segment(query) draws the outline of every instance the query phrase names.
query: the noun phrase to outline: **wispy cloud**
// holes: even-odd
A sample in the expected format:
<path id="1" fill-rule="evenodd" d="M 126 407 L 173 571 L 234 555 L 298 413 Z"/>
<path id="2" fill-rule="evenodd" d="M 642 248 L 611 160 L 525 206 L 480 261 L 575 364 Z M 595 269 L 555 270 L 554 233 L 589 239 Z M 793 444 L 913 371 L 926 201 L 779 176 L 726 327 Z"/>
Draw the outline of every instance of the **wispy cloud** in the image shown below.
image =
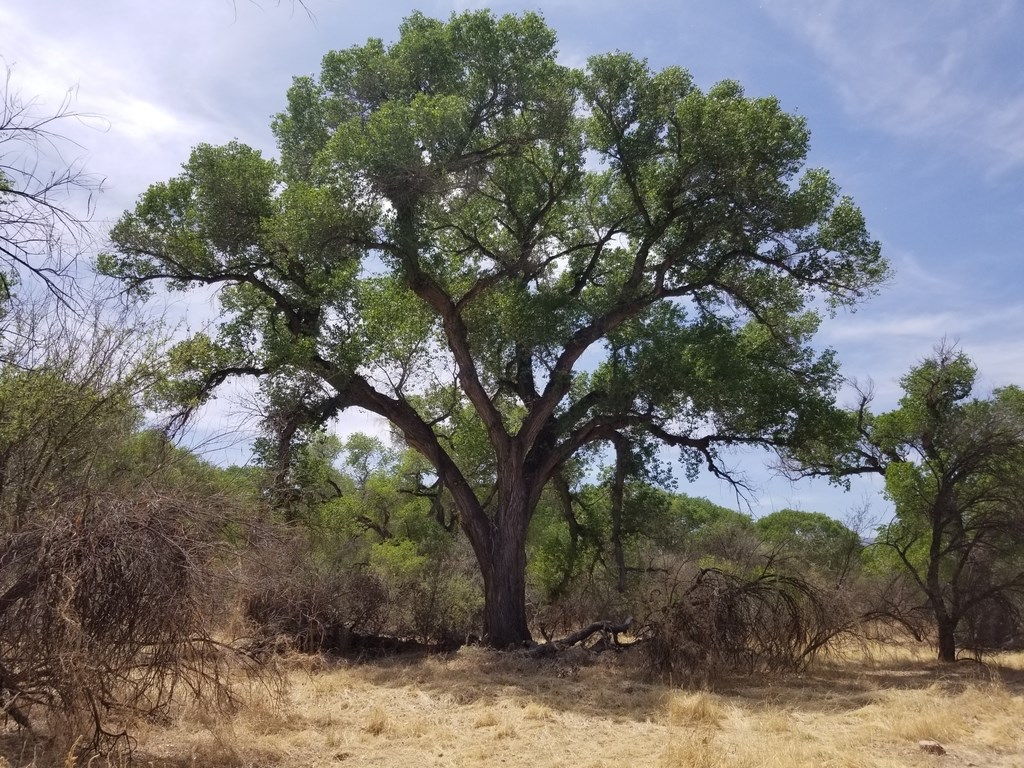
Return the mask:
<path id="1" fill-rule="evenodd" d="M 1014 0 L 996 0 L 980 5 L 970 0 L 936 0 L 926 3 L 894 3 L 889 0 L 864 0 L 854 3 L 837 0 L 767 0 L 763 6 L 773 17 L 807 43 L 824 66 L 846 110 L 894 134 L 939 141 L 949 147 L 977 157 L 993 171 L 1000 172 L 1024 164 L 1024 92 L 1021 87 L 1017 47 L 1024 11 Z M 999 67 L 994 50 L 1005 50 L 1016 59 L 1016 66 Z"/>
<path id="2" fill-rule="evenodd" d="M 960 338 L 966 334 L 981 330 L 999 329 L 1004 330 L 1009 326 L 1018 327 L 1024 325 L 1024 307 L 1003 307 L 992 311 L 983 311 L 976 309 L 935 311 L 893 315 L 878 315 L 868 318 L 856 316 L 825 326 L 824 335 L 828 339 L 848 341 L 855 340 L 888 339 L 894 337 L 911 337 L 936 340 L 945 336 Z"/>
<path id="3" fill-rule="evenodd" d="M 90 43 L 66 39 L 43 33 L 13 11 L 0 8 L 0 26 L 19 40 L 18 53 L 9 59 L 10 51 L 5 50 L 5 63 L 14 70 L 14 84 L 27 97 L 38 98 L 42 106 L 56 106 L 70 88 L 78 91 L 79 101 L 74 108 L 101 117 L 115 133 L 123 131 L 132 140 L 144 135 L 151 139 L 182 132 L 185 126 L 161 101 L 165 94 L 151 82 L 140 81 L 140 70 L 123 68 L 125 61 L 99 56 L 88 56 Z M 151 86 L 148 99 L 142 91 L 145 85 Z M 83 63 L 89 60 L 88 73 L 83 71 Z"/>
<path id="4" fill-rule="evenodd" d="M 295 42 L 318 31 L 306 16 L 280 21 L 289 11 L 287 2 L 278 7 L 187 0 L 169 5 L 132 3 L 128 0 L 112 0 L 95 9 L 53 0 L 40 0 L 32 6 L 20 3 L 0 5 L 0 28 L 4 34 L 1 64 L 15 65 L 15 83 L 25 96 L 38 98 L 41 110 L 56 107 L 72 87 L 76 92 L 73 110 L 99 116 L 103 131 L 99 133 L 68 124 L 60 129 L 89 150 L 89 166 L 106 176 L 108 194 L 100 202 L 101 212 L 121 210 L 150 183 L 176 173 L 191 147 L 202 141 L 220 143 L 236 138 L 273 152 L 268 118 L 282 107 L 291 76 L 311 68 L 327 46 L 312 53 Z"/>

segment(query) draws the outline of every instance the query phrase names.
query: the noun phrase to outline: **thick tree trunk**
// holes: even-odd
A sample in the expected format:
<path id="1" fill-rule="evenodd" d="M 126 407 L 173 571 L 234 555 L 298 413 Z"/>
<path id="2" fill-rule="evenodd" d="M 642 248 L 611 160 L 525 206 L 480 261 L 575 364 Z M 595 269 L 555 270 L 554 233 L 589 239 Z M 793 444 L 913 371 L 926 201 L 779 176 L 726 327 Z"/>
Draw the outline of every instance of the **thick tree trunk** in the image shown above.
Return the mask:
<path id="1" fill-rule="evenodd" d="M 495 533 L 492 544 L 490 568 L 483 568 L 485 587 L 485 642 L 492 647 L 502 649 L 522 646 L 531 642 L 532 638 L 527 624 L 525 580 L 526 556 L 523 538 L 505 538 Z"/>
<path id="2" fill-rule="evenodd" d="M 937 620 L 938 644 L 938 653 L 937 657 L 940 662 L 951 663 L 956 662 L 956 642 L 955 635 L 956 623 L 947 617 L 942 617 Z"/>
<path id="3" fill-rule="evenodd" d="M 481 558 L 481 550 L 476 548 L 485 585 L 484 634 L 486 643 L 492 647 L 502 649 L 522 646 L 532 641 L 526 614 L 526 556 L 525 545 L 526 531 L 532 508 L 528 484 L 522 474 L 506 467 L 499 479 L 498 505 L 490 530 L 485 556 Z"/>
<path id="4" fill-rule="evenodd" d="M 956 661 L 956 652 L 955 629 L 957 623 L 954 612 L 947 610 L 942 582 L 940 575 L 945 537 L 945 523 L 953 517 L 949 511 L 948 494 L 944 488 L 940 490 L 932 511 L 931 526 L 932 527 L 926 583 L 926 591 L 936 622 L 938 646 L 938 661 L 950 663 Z"/>
<path id="5" fill-rule="evenodd" d="M 938 651 L 937 659 L 941 662 L 956 662 L 956 645 L 955 632 L 958 621 L 956 607 L 950 610 L 945 602 L 938 574 L 937 560 L 935 565 L 929 568 L 928 579 L 928 598 L 936 623 Z"/>

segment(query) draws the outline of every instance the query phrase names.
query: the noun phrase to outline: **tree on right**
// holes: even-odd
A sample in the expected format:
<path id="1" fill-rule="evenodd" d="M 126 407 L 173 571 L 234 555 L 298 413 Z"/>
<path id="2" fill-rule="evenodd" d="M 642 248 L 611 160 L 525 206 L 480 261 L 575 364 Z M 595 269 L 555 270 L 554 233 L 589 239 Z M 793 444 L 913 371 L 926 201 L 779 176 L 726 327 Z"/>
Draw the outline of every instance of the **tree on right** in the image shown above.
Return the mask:
<path id="1" fill-rule="evenodd" d="M 885 477 L 885 493 L 895 506 L 895 519 L 878 530 L 875 557 L 893 559 L 919 590 L 935 629 L 939 661 L 955 662 L 959 644 L 994 647 L 1018 630 L 1020 601 L 1024 596 L 1024 390 L 1014 385 L 997 389 L 986 397 L 973 396 L 977 371 L 967 354 L 945 342 L 901 379 L 903 394 L 896 409 L 876 416 L 869 409 L 872 394 L 863 391 L 858 407 L 849 412 L 848 430 L 830 445 L 820 444 L 790 459 L 792 474 L 802 476 L 827 475 L 840 482 L 853 474 L 876 473 Z"/>

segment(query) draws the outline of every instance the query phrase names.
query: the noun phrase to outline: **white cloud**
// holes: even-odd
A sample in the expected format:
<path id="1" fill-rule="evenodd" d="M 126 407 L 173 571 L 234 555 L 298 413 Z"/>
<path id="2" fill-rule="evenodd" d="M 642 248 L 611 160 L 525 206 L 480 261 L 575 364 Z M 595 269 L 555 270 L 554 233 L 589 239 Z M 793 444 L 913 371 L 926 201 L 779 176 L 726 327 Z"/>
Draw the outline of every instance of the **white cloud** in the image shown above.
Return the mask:
<path id="1" fill-rule="evenodd" d="M 271 152 L 273 145 L 268 119 L 282 107 L 291 76 L 307 66 L 294 60 L 307 51 L 294 45 L 294 39 L 316 30 L 312 22 L 302 14 L 281 24 L 281 17 L 292 14 L 291 8 L 260 7 L 255 4 L 190 0 L 165 5 L 109 0 L 95 7 L 51 0 L 17 1 L 0 6 L 0 29 L 4 31 L 3 62 L 14 66 L 13 83 L 25 98 L 35 98 L 42 113 L 56 109 L 72 88 L 74 96 L 70 110 L 90 116 L 79 122 L 64 121 L 56 130 L 89 151 L 83 159 L 88 170 L 106 179 L 97 210 L 97 224 L 102 227 L 126 208 L 150 184 L 176 174 L 192 147 L 201 142 L 221 143 L 236 138 Z"/>
<path id="2" fill-rule="evenodd" d="M 997 339 L 972 339 L 961 342 L 961 346 L 977 367 L 978 371 L 976 394 L 985 397 L 991 389 L 1012 384 L 1021 385 L 1024 381 L 1024 350 L 1019 341 L 1021 335 L 1019 327 L 1018 332 L 1009 335 L 1009 338 Z"/>
<path id="3" fill-rule="evenodd" d="M 980 5 L 970 0 L 948 0 L 925 3 L 894 3 L 889 0 L 866 0 L 855 3 L 839 0 L 768 0 L 763 7 L 781 23 L 805 41 L 823 64 L 847 111 L 897 135 L 937 140 L 949 147 L 978 157 L 997 172 L 1024 164 L 1024 96 L 1019 87 L 1019 72 L 999 70 L 991 51 L 1000 46 L 1015 46 L 1021 18 L 1019 6 L 1011 0 L 999 0 Z"/>
<path id="4" fill-rule="evenodd" d="M 8 46 L 6 63 L 13 68 L 15 86 L 25 97 L 38 98 L 41 108 L 55 109 L 70 89 L 75 93 L 74 111 L 85 113 L 88 117 L 83 121 L 86 127 L 108 126 L 112 132 L 133 140 L 158 138 L 162 135 L 181 133 L 186 129 L 184 123 L 159 101 L 160 90 L 137 69 L 125 67 L 125 59 L 116 55 L 96 56 L 90 42 L 62 39 L 41 31 L 11 11 L 0 8 L 0 27 L 13 31 L 19 42 L 16 55 L 11 55 Z M 154 95 L 148 99 L 145 94 L 147 90 Z"/>
<path id="5" fill-rule="evenodd" d="M 855 315 L 842 322 L 831 323 L 824 328 L 823 337 L 833 341 L 862 341 L 903 337 L 937 340 L 945 336 L 960 337 L 980 329 L 1006 330 L 1007 326 L 1019 327 L 1024 325 L 1024 307 L 1012 306 L 989 311 L 969 310 L 953 310 L 872 317 L 867 319 Z"/>

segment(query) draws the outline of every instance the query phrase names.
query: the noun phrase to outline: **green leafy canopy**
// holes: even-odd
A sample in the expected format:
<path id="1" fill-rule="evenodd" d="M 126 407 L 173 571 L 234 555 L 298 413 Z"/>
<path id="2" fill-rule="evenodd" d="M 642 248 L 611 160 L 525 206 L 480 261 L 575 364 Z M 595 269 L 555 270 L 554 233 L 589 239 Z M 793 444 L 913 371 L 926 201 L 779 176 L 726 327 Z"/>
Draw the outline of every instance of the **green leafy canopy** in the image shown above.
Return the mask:
<path id="1" fill-rule="evenodd" d="M 529 378 L 558 385 L 563 435 L 605 410 L 635 411 L 659 427 L 679 419 L 688 426 L 711 420 L 722 434 L 786 439 L 800 430 L 793 415 L 831 395 L 837 369 L 830 356 L 815 356 L 806 345 L 817 324 L 808 302 L 853 303 L 883 281 L 887 268 L 858 211 L 822 169 L 800 173 L 809 138 L 803 119 L 785 113 L 773 98 L 750 99 L 731 81 L 702 93 L 678 67 L 653 73 L 644 61 L 622 53 L 593 57 L 584 71 L 562 67 L 555 59 L 555 36 L 538 15 L 496 17 L 476 11 L 453 16 L 448 23 L 413 14 L 392 46 L 377 40 L 325 56 L 321 78 L 297 78 L 288 95 L 288 108 L 273 121 L 282 159 L 275 162 L 238 143 L 198 146 L 178 177 L 152 187 L 111 232 L 114 249 L 100 258 L 101 269 L 144 291 L 157 280 L 177 289 L 220 284 L 225 318 L 217 337 L 185 342 L 180 368 L 195 385 L 185 399 L 203 396 L 228 373 L 286 376 L 295 370 L 313 370 L 341 394 L 339 405 L 358 404 L 349 382 L 361 376 L 392 397 L 436 386 L 438 362 L 476 379 L 490 406 L 475 402 L 477 410 L 530 404 Z M 562 385 L 580 380 L 571 363 L 605 337 L 623 352 L 613 373 L 602 367 L 592 379 L 604 397 Z M 505 428 L 514 434 L 529 417 L 522 410 Z"/>
<path id="2" fill-rule="evenodd" d="M 522 550 L 526 527 L 545 487 L 583 449 L 617 440 L 679 447 L 692 473 L 702 466 L 726 476 L 716 455 L 722 445 L 791 446 L 821 440 L 846 425 L 833 403 L 839 372 L 833 355 L 810 347 L 819 319 L 813 308 L 852 305 L 878 289 L 889 269 L 860 212 L 823 169 L 803 169 L 809 137 L 803 118 L 786 113 L 775 98 L 748 98 L 734 81 L 702 91 L 682 68 L 654 69 L 625 52 L 594 57 L 580 70 L 557 63 L 555 34 L 536 13 L 500 16 L 477 10 L 439 21 L 417 13 L 406 19 L 394 44 L 378 40 L 325 55 L 319 77 L 297 77 L 273 126 L 281 157 L 275 161 L 242 144 L 198 145 L 176 178 L 152 186 L 111 231 L 112 250 L 100 258 L 100 268 L 142 294 L 158 283 L 175 290 L 219 286 L 223 316 L 216 333 L 187 340 L 171 355 L 179 377 L 165 387 L 167 398 L 195 406 L 231 376 L 260 376 L 264 394 L 279 411 L 287 400 L 318 424 L 355 405 L 383 418 L 432 466 L 488 576 L 493 557 L 520 573 Z M 526 634 L 524 618 L 500 639 L 517 642 Z"/>

